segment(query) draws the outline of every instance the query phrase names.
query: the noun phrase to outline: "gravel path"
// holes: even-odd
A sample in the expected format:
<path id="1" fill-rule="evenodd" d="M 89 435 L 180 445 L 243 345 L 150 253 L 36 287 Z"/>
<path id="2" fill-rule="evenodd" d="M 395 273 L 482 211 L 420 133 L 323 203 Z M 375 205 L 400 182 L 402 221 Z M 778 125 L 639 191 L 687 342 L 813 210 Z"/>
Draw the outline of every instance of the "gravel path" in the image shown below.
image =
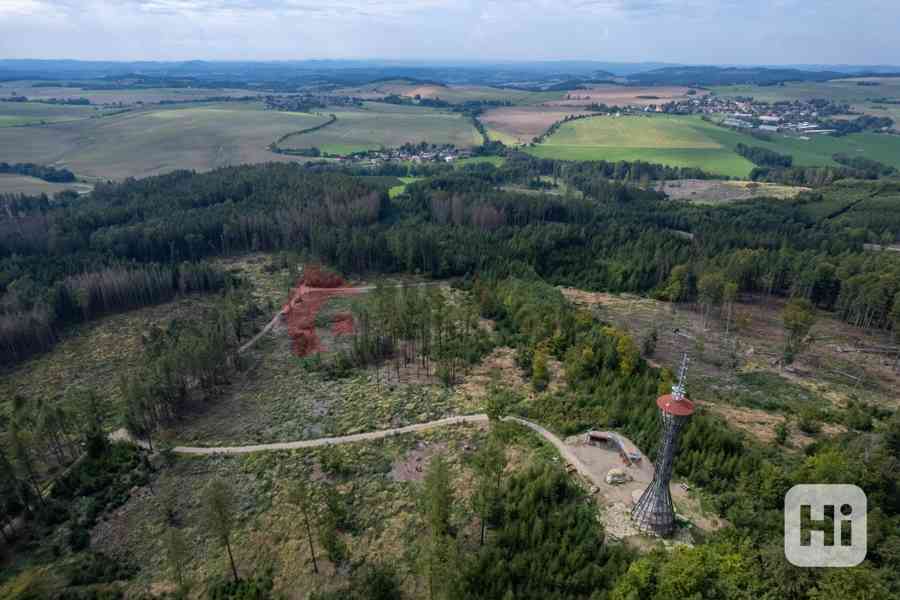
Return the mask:
<path id="1" fill-rule="evenodd" d="M 455 424 L 485 422 L 489 421 L 487 415 L 478 414 L 466 416 L 451 417 L 429 422 L 391 429 L 340 436 L 298 441 L 227 447 L 190 447 L 182 446 L 174 447 L 173 451 L 180 454 L 203 455 L 226 454 L 231 455 L 252 453 L 266 451 L 288 450 L 336 445 L 381 439 L 395 435 L 413 432 L 417 432 Z"/>
<path id="2" fill-rule="evenodd" d="M 375 440 L 408 433 L 424 431 L 440 427 L 464 423 L 485 423 L 489 420 L 487 414 L 477 414 L 464 416 L 451 417 L 424 423 L 402 427 L 356 434 L 299 441 L 227 447 L 194 447 L 180 446 L 173 448 L 174 453 L 192 455 L 214 455 L 218 454 L 233 455 L 270 451 L 302 449 L 344 444 Z M 503 421 L 514 422 L 533 430 L 554 446 L 566 462 L 570 464 L 584 477 L 595 485 L 599 485 L 591 471 L 565 443 L 554 434 L 538 424 L 519 417 L 508 416 L 502 418 Z"/>

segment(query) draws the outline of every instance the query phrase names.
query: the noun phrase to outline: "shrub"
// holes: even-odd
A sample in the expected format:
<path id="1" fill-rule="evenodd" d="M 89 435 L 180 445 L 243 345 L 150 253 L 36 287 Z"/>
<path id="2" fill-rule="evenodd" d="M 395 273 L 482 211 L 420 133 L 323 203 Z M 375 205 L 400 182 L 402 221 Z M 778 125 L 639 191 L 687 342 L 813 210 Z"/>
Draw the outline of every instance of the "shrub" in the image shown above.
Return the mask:
<path id="1" fill-rule="evenodd" d="M 269 574 L 252 579 L 236 581 L 225 581 L 212 585 L 208 592 L 208 596 L 209 600 L 269 600 L 272 596 L 273 580 Z"/>

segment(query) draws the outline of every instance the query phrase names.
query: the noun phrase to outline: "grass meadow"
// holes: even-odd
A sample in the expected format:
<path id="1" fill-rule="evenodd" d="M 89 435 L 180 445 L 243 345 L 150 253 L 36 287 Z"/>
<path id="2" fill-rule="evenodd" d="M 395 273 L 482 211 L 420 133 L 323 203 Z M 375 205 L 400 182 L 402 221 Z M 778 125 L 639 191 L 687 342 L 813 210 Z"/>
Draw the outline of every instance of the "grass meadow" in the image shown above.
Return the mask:
<path id="1" fill-rule="evenodd" d="M 424 108 L 368 102 L 360 109 L 333 111 L 338 120 L 333 124 L 313 132 L 289 137 L 280 144 L 283 149 L 294 149 L 316 147 L 326 153 L 343 155 L 361 151 L 400 146 L 406 143 L 417 143 L 425 141 L 434 144 L 452 144 L 463 148 L 472 147 L 481 143 L 481 136 L 468 120 L 457 114 Z"/>
<path id="2" fill-rule="evenodd" d="M 868 99 L 886 97 L 900 100 L 900 78 L 875 77 L 871 78 L 842 79 L 825 82 L 791 82 L 778 86 L 765 86 L 743 85 L 721 86 L 710 88 L 719 96 L 748 96 L 760 101 L 773 102 L 784 100 L 809 100 L 819 98 L 825 98 L 838 102 L 853 104 L 866 103 Z M 860 82 L 878 83 L 878 85 L 859 85 Z"/>
<path id="3" fill-rule="evenodd" d="M 248 102 L 165 107 L 132 111 L 107 117 L 23 128 L 0 128 L 0 162 L 33 162 L 69 168 L 79 176 L 91 179 L 119 179 L 127 177 L 143 177 L 179 169 L 209 170 L 230 165 L 292 159 L 271 153 L 266 147 L 280 136 L 325 122 L 328 116 L 263 110 L 262 103 Z"/>
<path id="4" fill-rule="evenodd" d="M 738 143 L 767 148 L 794 157 L 794 164 L 800 166 L 836 166 L 831 155 L 838 153 L 864 157 L 900 167 L 900 136 L 868 133 L 840 137 L 812 136 L 808 139 L 776 134 L 771 141 L 765 141 L 712 124 L 694 116 L 640 116 L 616 118 L 605 116 L 574 121 L 564 124 L 544 143 L 527 150 L 537 157 L 571 160 L 640 160 L 684 167 L 698 167 L 710 172 L 733 177 L 747 177 L 754 165 L 733 151 Z"/>
<path id="5" fill-rule="evenodd" d="M 559 100 L 565 97 L 565 92 L 555 91 L 534 91 L 473 85 L 442 85 L 396 80 L 375 82 L 366 85 L 336 90 L 336 94 L 345 94 L 368 99 L 382 98 L 388 95 L 396 95 L 414 98 L 418 96 L 422 98 L 439 99 L 453 103 L 461 103 L 469 101 L 508 101 L 515 105 L 530 105 Z"/>
<path id="6" fill-rule="evenodd" d="M 0 102 L 0 128 L 15 127 L 82 120 L 100 113 L 96 107 L 84 106 L 70 106 L 38 103 L 8 102 Z"/>
<path id="7" fill-rule="evenodd" d="M 164 101 L 171 102 L 197 101 L 213 97 L 237 97 L 258 96 L 262 94 L 250 90 L 188 87 L 178 88 L 88 89 L 78 86 L 84 85 L 89 87 L 93 84 L 109 85 L 108 81 L 85 82 L 81 81 L 74 83 L 71 87 L 61 82 L 50 84 L 46 82 L 20 81 L 0 82 L 0 97 L 15 95 L 26 96 L 29 100 L 72 99 L 86 98 L 94 105 L 123 105 L 156 104 Z"/>

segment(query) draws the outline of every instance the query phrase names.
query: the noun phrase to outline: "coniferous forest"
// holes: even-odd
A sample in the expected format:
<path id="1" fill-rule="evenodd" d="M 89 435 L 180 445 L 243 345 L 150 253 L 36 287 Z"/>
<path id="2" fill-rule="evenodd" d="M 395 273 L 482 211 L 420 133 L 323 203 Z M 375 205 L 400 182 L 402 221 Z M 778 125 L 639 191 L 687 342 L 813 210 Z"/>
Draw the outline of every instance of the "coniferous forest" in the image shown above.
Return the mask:
<path id="1" fill-rule="evenodd" d="M 866 243 L 892 243 L 900 229 L 900 212 L 894 208 L 900 185 L 889 181 L 844 183 L 804 193 L 794 201 L 760 201 L 713 208 L 671 202 L 640 185 L 659 178 L 694 177 L 695 172 L 635 163 L 562 163 L 518 157 L 499 168 L 483 164 L 460 170 L 445 170 L 407 188 L 407 192 L 391 202 L 377 178 L 370 182 L 343 172 L 286 165 L 234 167 L 203 174 L 185 172 L 100 186 L 87 198 L 6 197 L 0 215 L 0 357 L 6 363 L 49 348 L 63 326 L 102 314 L 162 301 L 180 293 L 224 288 L 224 276 L 202 262 L 210 257 L 256 250 L 303 250 L 347 273 L 416 272 L 436 278 L 479 275 L 532 277 L 587 289 L 650 294 L 674 302 L 696 302 L 702 278 L 736 284 L 739 292 L 804 298 L 860 327 L 891 328 L 900 316 L 900 261 L 895 254 L 866 252 Z M 541 177 L 565 183 L 567 194 L 543 194 L 502 188 L 543 181 Z"/>
<path id="2" fill-rule="evenodd" d="M 234 277 L 210 259 L 258 251 L 302 253 L 351 276 L 410 274 L 438 280 L 452 278 L 459 295 L 446 296 L 431 287 L 379 287 L 351 306 L 357 334 L 342 357 L 350 367 L 375 366 L 378 385 L 410 366 L 450 387 L 492 349 L 478 319 L 492 321 L 495 341 L 514 350 L 516 368 L 536 392 L 547 390 L 549 361 L 560 364 L 562 389 L 528 398 L 493 389 L 488 400 L 490 417 L 511 413 L 533 420 L 565 437 L 599 425 L 624 432 L 652 458 L 658 449 L 656 395 L 672 385 L 672 372 L 649 365 L 632 336 L 568 302 L 556 286 L 640 294 L 671 303 L 696 305 L 705 315 L 737 294 L 790 299 L 800 311 L 825 310 L 861 331 L 900 329 L 900 255 L 887 249 L 900 237 L 900 184 L 890 180 L 824 182 L 792 199 L 761 199 L 716 206 L 672 201 L 650 187 L 665 179 L 704 179 L 703 172 L 638 163 L 565 163 L 512 154 L 502 166 L 424 167 L 389 165 L 374 173 L 317 163 L 231 167 L 201 174 L 184 171 L 151 178 L 98 185 L 90 196 L 3 197 L 0 220 L 0 360 L 6 367 L 51 350 L 67 329 L 100 317 L 197 293 L 216 292 L 217 304 L 194 319 L 177 319 L 144 335 L 142 367 L 116 382 L 124 400 L 123 423 L 137 438 L 158 449 L 158 433 L 187 415 L 191 394 L 211 403 L 245 368 L 237 348 L 250 334 L 247 324 L 262 311 Z M 604 533 L 584 493 L 559 470 L 544 464 L 504 475 L 505 454 L 492 446 L 520 434 L 497 425 L 473 462 L 475 494 L 471 511 L 480 521 L 480 544 L 464 545 L 451 473 L 440 459 L 431 462 L 421 485 L 421 539 L 413 558 L 432 598 L 672 599 L 677 598 L 823 600 L 833 598 L 890 598 L 900 593 L 900 479 L 900 419 L 886 414 L 880 435 L 822 438 L 788 460 L 778 448 L 758 445 L 701 410 L 683 432 L 675 473 L 703 489 L 708 510 L 731 524 L 693 547 L 645 552 L 598 542 Z M 127 502 L 127 488 L 151 482 L 154 468 L 134 447 L 110 443 L 105 433 L 113 427 L 96 394 L 72 391 L 62 404 L 24 397 L 12 399 L 0 461 L 4 527 L 23 514 L 47 531 L 65 522 L 67 548 L 83 551 L 102 512 Z M 794 482 L 856 482 L 878 508 L 870 520 L 870 559 L 847 571 L 795 570 L 781 555 L 781 501 Z M 314 598 L 400 598 L 400 585 L 388 564 L 350 565 L 341 536 L 357 527 L 338 490 L 325 491 L 316 528 L 305 525 L 311 550 L 315 536 L 335 570 L 353 571 L 348 589 Z M 212 598 L 269 598 L 272 581 L 241 578 L 232 555 L 235 502 L 224 483 L 212 483 L 204 493 L 205 521 L 229 556 L 233 580 L 209 587 Z M 84 463 L 60 477 L 50 493 L 41 489 L 37 456 L 65 469 L 85 450 Z M 392 198 L 388 191 L 400 176 L 428 175 Z M 333 457 L 322 462 L 338 481 L 354 468 Z M 95 555 L 104 582 L 129 577 Z M 289 496 L 302 512 L 312 505 L 308 491 L 297 488 Z M 178 556 L 187 542 L 166 540 L 167 556 Z M 93 494 L 91 503 L 77 504 L 74 499 Z"/>

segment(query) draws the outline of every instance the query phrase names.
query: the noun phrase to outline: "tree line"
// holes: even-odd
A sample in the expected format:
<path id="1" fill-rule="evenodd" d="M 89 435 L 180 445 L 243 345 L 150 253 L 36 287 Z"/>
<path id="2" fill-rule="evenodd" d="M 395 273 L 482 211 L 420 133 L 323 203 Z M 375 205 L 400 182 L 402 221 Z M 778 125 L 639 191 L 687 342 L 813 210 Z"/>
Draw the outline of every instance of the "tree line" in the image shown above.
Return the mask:
<path id="1" fill-rule="evenodd" d="M 785 155 L 762 147 L 754 146 L 748 146 L 742 143 L 738 143 L 735 149 L 737 153 L 757 165 L 762 167 L 789 168 L 793 165 L 793 157 L 789 155 Z"/>
<path id="2" fill-rule="evenodd" d="M 379 283 L 374 291 L 354 301 L 352 308 L 355 332 L 349 354 L 349 361 L 357 365 L 378 365 L 376 372 L 379 381 L 388 377 L 382 374 L 382 367 L 389 372 L 392 367 L 398 380 L 401 368 L 415 365 L 417 373 L 426 377 L 435 376 L 447 385 L 452 385 L 459 380 L 467 368 L 476 363 L 491 348 L 487 333 L 478 324 L 478 307 L 466 297 L 455 294 L 448 297 L 443 289 L 433 286 L 413 286 L 393 287 Z"/>
<path id="3" fill-rule="evenodd" d="M 0 286 L 4 316 L 21 315 L 36 338 L 51 339 L 47 328 L 59 315 L 80 313 L 84 317 L 140 304 L 126 299 L 127 273 L 150 269 L 149 273 L 134 276 L 135 297 L 144 299 L 170 294 L 139 290 L 160 284 L 168 290 L 219 288 L 222 279 L 200 266 L 180 266 L 218 255 L 257 250 L 303 250 L 345 272 L 417 272 L 437 278 L 478 274 L 539 277 L 554 283 L 608 291 L 646 293 L 675 302 L 697 301 L 697 280 L 707 272 L 723 272 L 724 283 L 736 283 L 739 292 L 806 297 L 824 309 L 835 310 L 848 321 L 871 327 L 893 328 L 889 313 L 897 295 L 897 257 L 866 252 L 865 242 L 892 243 L 898 232 L 890 200 L 897 191 L 889 182 L 843 184 L 799 196 L 795 201 L 759 201 L 714 207 L 676 203 L 642 185 L 656 178 L 694 176 L 693 171 L 635 163 L 565 163 L 512 156 L 499 168 L 486 163 L 456 170 L 437 169 L 429 179 L 409 185 L 405 194 L 390 202 L 385 187 L 348 173 L 287 164 L 228 168 L 204 174 L 178 173 L 98 187 L 93 194 L 74 203 L 19 202 L 16 212 L 0 217 L 0 226 L 11 235 L 0 236 Z M 503 190 L 507 184 L 536 181 L 564 183 L 566 193 L 527 193 Z M 854 290 L 864 289 L 874 309 L 864 318 L 854 317 Z M 868 205 L 877 206 L 880 217 L 859 221 Z M 19 356 L 29 343 L 17 340 L 6 356 Z M 198 270 L 197 284 L 180 283 L 191 269 Z M 101 285 L 106 290 L 99 296 L 87 291 Z M 37 305 L 56 308 L 32 314 Z M 112 269 L 106 276 L 83 276 Z M 6 327 L 21 330 L 9 318 Z"/>
<path id="4" fill-rule="evenodd" d="M 222 271 L 206 263 L 184 263 L 176 265 L 148 265 L 112 267 L 70 276 L 47 287 L 42 286 L 28 275 L 18 278 L 8 286 L 0 302 L 0 363 L 12 363 L 37 353 L 49 350 L 60 338 L 65 327 L 76 323 L 85 322 L 103 315 L 166 302 L 180 294 L 223 290 L 231 284 L 229 277 Z"/>
<path id="5" fill-rule="evenodd" d="M 76 181 L 75 175 L 68 169 L 42 165 L 31 163 L 12 163 L 0 162 L 0 174 L 15 174 L 33 177 L 54 183 L 68 183 Z"/>

